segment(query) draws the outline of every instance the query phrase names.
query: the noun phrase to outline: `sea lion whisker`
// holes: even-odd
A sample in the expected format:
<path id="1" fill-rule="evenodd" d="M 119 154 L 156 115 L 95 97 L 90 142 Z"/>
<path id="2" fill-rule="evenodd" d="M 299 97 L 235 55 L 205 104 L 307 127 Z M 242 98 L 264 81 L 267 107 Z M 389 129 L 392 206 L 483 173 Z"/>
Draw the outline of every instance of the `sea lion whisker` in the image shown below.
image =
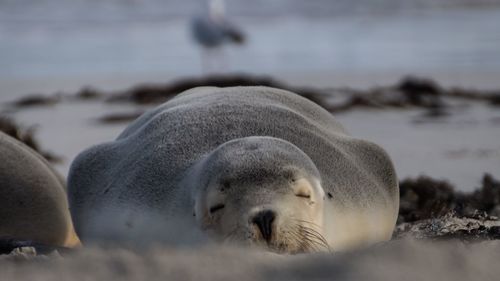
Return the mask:
<path id="1" fill-rule="evenodd" d="M 305 233 L 308 238 L 314 238 L 310 240 L 312 240 L 319 246 L 321 246 L 321 248 L 326 248 L 329 252 L 330 250 L 330 248 L 327 241 L 326 240 L 319 232 L 311 228 L 305 226 L 301 226 L 301 230 Z"/>
<path id="2" fill-rule="evenodd" d="M 314 227 L 321 228 L 319 225 L 313 222 L 312 222 L 305 220 L 297 219 L 293 219 L 299 222 L 313 225 Z"/>
<path id="3" fill-rule="evenodd" d="M 303 227 L 305 231 L 307 231 L 311 232 L 319 237 L 322 241 L 326 242 L 326 240 L 321 233 L 320 233 L 315 229 L 307 227 Z"/>
<path id="4" fill-rule="evenodd" d="M 324 246 L 319 242 L 315 236 L 310 233 L 303 231 L 304 229 L 302 225 L 298 224 L 296 224 L 294 228 L 295 230 L 293 233 L 294 238 L 296 239 L 298 243 L 296 244 L 301 245 L 302 252 L 303 251 L 308 251 L 315 250 Z"/>
<path id="5" fill-rule="evenodd" d="M 292 248 L 296 246 L 300 247 L 296 250 L 291 250 L 294 252 L 303 252 L 307 249 L 311 248 L 311 243 L 310 239 L 304 239 L 304 235 L 301 234 L 299 229 L 295 224 L 294 226 L 287 229 L 287 233 L 284 237 L 288 238 L 287 239 L 283 241 L 290 249 L 294 249 Z"/>
<path id="6" fill-rule="evenodd" d="M 323 235 L 319 233 L 316 229 L 304 226 L 303 227 L 303 228 L 307 228 L 308 230 L 312 231 L 319 236 L 319 239 L 322 240 L 323 243 L 328 244 L 326 240 L 323 236 Z M 322 228 L 319 225 L 313 222 L 308 221 L 294 218 L 297 221 L 303 223 L 309 224 L 317 228 Z"/>

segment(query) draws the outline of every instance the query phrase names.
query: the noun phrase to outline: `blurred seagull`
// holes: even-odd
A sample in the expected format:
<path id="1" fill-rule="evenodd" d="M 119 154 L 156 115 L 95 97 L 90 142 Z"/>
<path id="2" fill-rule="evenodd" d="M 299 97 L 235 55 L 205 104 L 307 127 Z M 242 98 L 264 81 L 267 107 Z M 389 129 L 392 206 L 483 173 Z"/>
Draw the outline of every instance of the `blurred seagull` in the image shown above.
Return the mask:
<path id="1" fill-rule="evenodd" d="M 222 46 L 227 43 L 243 44 L 245 40 L 245 37 L 242 31 L 236 26 L 225 19 L 225 8 L 223 0 L 207 0 L 208 7 L 204 15 L 195 17 L 192 19 L 191 29 L 193 37 L 198 44 L 203 48 L 202 53 L 203 67 L 205 71 L 210 71 L 209 56 L 212 55 L 220 55 L 218 63 L 216 57 L 213 63 L 224 65 L 223 61 Z M 217 68 L 213 70 L 221 70 Z"/>

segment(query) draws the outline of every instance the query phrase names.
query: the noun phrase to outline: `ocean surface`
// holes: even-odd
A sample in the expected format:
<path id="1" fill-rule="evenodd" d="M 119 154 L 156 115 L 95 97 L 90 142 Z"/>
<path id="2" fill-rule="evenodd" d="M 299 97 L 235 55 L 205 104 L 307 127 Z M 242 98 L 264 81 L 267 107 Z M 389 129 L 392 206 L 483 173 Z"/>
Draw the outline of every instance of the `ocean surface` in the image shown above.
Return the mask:
<path id="1" fill-rule="evenodd" d="M 443 77 L 445 83 L 486 88 L 500 88 L 500 39 L 500 1 L 490 0 L 414 0 L 340 1 L 318 0 L 313 1 L 293 0 L 266 1 L 227 0 L 226 5 L 226 16 L 244 31 L 248 41 L 242 46 L 228 46 L 215 59 L 221 62 L 220 72 L 245 72 L 272 75 L 305 84 L 318 84 L 322 86 L 369 86 L 378 82 L 392 81 L 407 73 Z M 0 101 L 28 92 L 46 92 L 61 90 L 73 90 L 84 85 L 121 88 L 140 81 L 163 81 L 182 76 L 202 74 L 200 49 L 192 40 L 189 28 L 191 19 L 205 10 L 206 1 L 186 0 L 100 0 L 46 0 L 2 1 L 0 3 L 0 86 Z"/>

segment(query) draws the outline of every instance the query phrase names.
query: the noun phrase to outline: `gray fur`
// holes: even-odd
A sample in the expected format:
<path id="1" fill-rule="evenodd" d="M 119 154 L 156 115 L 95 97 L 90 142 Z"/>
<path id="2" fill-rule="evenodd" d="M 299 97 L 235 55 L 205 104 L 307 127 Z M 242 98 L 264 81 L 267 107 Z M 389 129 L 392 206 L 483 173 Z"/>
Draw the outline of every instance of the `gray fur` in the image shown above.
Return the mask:
<path id="1" fill-rule="evenodd" d="M 153 211 L 167 221 L 172 218 L 189 215 L 189 220 L 194 220 L 191 215 L 194 203 L 189 194 L 190 190 L 183 184 L 188 179 L 194 178 L 193 167 L 200 164 L 215 149 L 226 142 L 252 136 L 266 136 L 276 138 L 292 144 L 304 153 L 314 164 L 310 171 L 317 169 L 328 203 L 339 209 L 356 212 L 379 208 L 389 209 L 393 217 L 389 219 L 395 222 L 399 201 L 399 191 L 395 172 L 392 163 L 385 151 L 375 144 L 349 136 L 346 131 L 333 117 L 330 113 L 308 100 L 288 91 L 264 87 L 237 87 L 225 88 L 203 87 L 189 90 L 143 115 L 127 127 L 121 135 L 114 141 L 95 146 L 81 153 L 73 162 L 68 181 L 70 205 L 77 233 L 84 239 L 97 235 L 88 232 L 96 215 L 112 209 L 130 215 L 127 224 L 133 219 L 134 211 Z M 119 229 L 124 220 L 112 219 L 106 222 L 106 227 Z"/>
<path id="2" fill-rule="evenodd" d="M 1 132 L 0 133 L 0 238 L 9 238 L 23 240 L 29 240 L 53 246 L 60 246 L 67 245 L 68 240 L 76 237 L 69 237 L 73 232 L 64 185 L 63 181 L 46 160 L 24 144 Z"/>

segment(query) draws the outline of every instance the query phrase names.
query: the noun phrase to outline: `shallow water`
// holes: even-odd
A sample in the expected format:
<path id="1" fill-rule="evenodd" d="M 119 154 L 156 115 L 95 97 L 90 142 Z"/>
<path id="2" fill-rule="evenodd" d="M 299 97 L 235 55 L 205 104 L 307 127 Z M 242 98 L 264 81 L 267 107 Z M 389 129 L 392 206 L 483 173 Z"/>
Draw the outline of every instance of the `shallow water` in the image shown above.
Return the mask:
<path id="1" fill-rule="evenodd" d="M 359 110 L 336 115 L 336 117 L 348 130 L 354 136 L 370 140 L 380 145 L 388 152 L 394 163 L 399 178 L 416 177 L 420 175 L 425 175 L 448 181 L 461 191 L 472 191 L 479 187 L 484 173 L 489 173 L 498 178 L 498 169 L 500 165 L 500 137 L 500 125 L 497 119 L 500 118 L 497 108 L 476 104 L 470 104 L 453 112 L 450 116 L 439 118 L 424 118 L 422 110 L 369 110 L 365 111 Z"/>

